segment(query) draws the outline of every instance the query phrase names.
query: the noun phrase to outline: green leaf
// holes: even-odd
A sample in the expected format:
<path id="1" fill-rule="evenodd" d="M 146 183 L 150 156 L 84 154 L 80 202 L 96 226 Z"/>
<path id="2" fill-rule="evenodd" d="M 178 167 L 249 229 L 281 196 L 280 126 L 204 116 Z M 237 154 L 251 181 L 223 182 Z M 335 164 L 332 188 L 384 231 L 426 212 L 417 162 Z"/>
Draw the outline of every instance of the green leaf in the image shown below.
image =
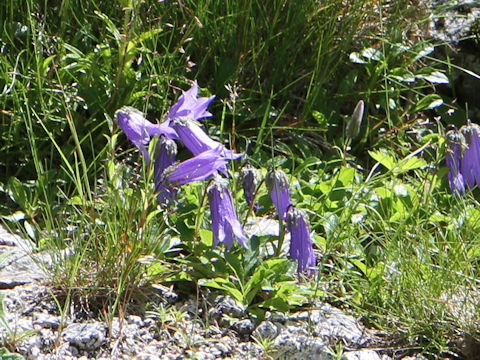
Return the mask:
<path id="1" fill-rule="evenodd" d="M 378 50 L 374 48 L 367 48 L 363 50 L 362 49 L 361 55 L 365 58 L 369 59 L 370 60 L 378 61 L 382 59 L 383 57 L 382 53 Z"/>
<path id="2" fill-rule="evenodd" d="M 414 156 L 404 160 L 400 161 L 396 167 L 394 169 L 394 173 L 397 174 L 405 173 L 406 172 L 417 169 L 427 166 L 427 162 L 422 158 L 421 158 Z"/>
<path id="3" fill-rule="evenodd" d="M 15 202 L 24 210 L 28 210 L 27 207 L 28 203 L 27 198 L 27 194 L 25 189 L 23 185 L 19 180 L 14 177 L 10 177 L 8 183 L 8 187 Z"/>
<path id="4" fill-rule="evenodd" d="M 109 18 L 109 17 L 101 12 L 102 11 L 95 10 L 94 13 L 101 19 L 102 19 L 107 26 L 107 30 L 113 35 L 118 44 L 120 44 L 121 40 L 121 35 L 119 31 L 115 25 Z"/>
<path id="5" fill-rule="evenodd" d="M 285 312 L 289 311 L 291 307 L 286 300 L 280 297 L 274 297 L 272 298 L 267 300 L 262 303 L 262 306 L 266 307 L 270 309 L 276 310 L 281 312 Z"/>
<path id="6" fill-rule="evenodd" d="M 389 76 L 394 79 L 398 81 L 409 82 L 414 82 L 415 80 L 415 75 L 410 71 L 404 68 L 394 68 L 389 72 Z"/>
<path id="7" fill-rule="evenodd" d="M 6 348 L 0 348 L 0 360 L 23 360 L 25 359 L 22 355 L 14 353 L 10 353 Z"/>
<path id="8" fill-rule="evenodd" d="M 388 154 L 388 153 L 385 149 L 381 149 L 379 150 L 373 151 L 368 151 L 369 155 L 376 161 L 385 167 L 389 170 L 393 170 L 394 169 L 396 165 L 396 161 L 394 157 Z"/>
<path id="9" fill-rule="evenodd" d="M 351 186 L 355 178 L 355 169 L 350 167 L 342 167 L 340 171 L 338 176 L 338 180 L 342 183 L 342 185 L 346 187 Z"/>
<path id="10" fill-rule="evenodd" d="M 225 255 L 225 259 L 232 269 L 239 280 L 243 283 L 244 279 L 244 269 L 239 257 L 239 253 L 230 252 L 226 252 Z"/>
<path id="11" fill-rule="evenodd" d="M 211 247 L 213 242 L 213 234 L 211 230 L 205 229 L 200 229 L 199 234 L 199 236 L 203 244 L 209 247 Z"/>
<path id="12" fill-rule="evenodd" d="M 430 53 L 434 51 L 434 47 L 431 45 L 427 43 L 418 43 L 420 44 L 416 44 L 412 51 L 418 51 L 416 55 L 412 60 L 411 63 L 412 63 L 420 59 L 425 56 L 429 55 Z"/>
<path id="13" fill-rule="evenodd" d="M 436 94 L 429 94 L 420 100 L 415 107 L 414 112 L 425 110 L 433 109 L 443 104 L 443 100 L 441 96 Z"/>
<path id="14" fill-rule="evenodd" d="M 442 72 L 431 67 L 425 67 L 416 72 L 415 76 L 417 77 L 415 78 L 423 79 L 432 83 L 439 84 L 448 84 L 449 80 L 447 76 Z"/>

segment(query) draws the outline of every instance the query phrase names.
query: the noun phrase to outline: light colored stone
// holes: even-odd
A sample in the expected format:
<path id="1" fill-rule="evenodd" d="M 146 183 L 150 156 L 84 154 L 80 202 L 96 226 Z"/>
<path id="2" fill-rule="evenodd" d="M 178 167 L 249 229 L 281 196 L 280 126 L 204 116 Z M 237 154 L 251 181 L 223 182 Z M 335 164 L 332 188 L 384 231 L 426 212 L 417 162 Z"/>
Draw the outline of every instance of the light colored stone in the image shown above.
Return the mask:
<path id="1" fill-rule="evenodd" d="M 383 360 L 379 355 L 378 353 L 372 350 L 368 349 L 361 349 L 363 350 L 345 352 L 342 357 L 342 360 Z"/>
<path id="2" fill-rule="evenodd" d="M 65 339 L 71 344 L 78 348 L 78 349 L 90 351 L 98 349 L 105 341 L 106 332 L 106 328 L 105 324 L 98 322 L 93 323 L 75 323 L 71 324 L 64 330 L 62 334 Z"/>
<path id="3" fill-rule="evenodd" d="M 277 336 L 278 332 L 278 329 L 276 325 L 270 321 L 262 321 L 257 327 L 254 331 L 252 335 L 259 339 L 273 339 Z"/>

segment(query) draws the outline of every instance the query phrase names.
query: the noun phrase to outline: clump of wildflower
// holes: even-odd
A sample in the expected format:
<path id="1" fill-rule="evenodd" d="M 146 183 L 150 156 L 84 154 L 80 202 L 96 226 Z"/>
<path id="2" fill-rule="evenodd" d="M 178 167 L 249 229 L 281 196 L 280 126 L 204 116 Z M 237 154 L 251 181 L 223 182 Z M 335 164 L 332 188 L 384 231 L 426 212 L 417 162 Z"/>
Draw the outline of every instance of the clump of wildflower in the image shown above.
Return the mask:
<path id="1" fill-rule="evenodd" d="M 278 170 L 272 169 L 267 173 L 266 180 L 266 184 L 270 194 L 270 196 L 279 216 L 282 220 L 286 220 L 287 212 L 288 208 L 291 204 L 291 202 L 288 183 L 288 179 L 286 175 L 282 170 Z"/>
<path id="2" fill-rule="evenodd" d="M 213 247 L 216 247 L 220 243 L 224 243 L 229 250 L 232 246 L 235 237 L 242 247 L 248 248 L 247 240 L 236 214 L 231 195 L 225 180 L 220 178 L 216 178 L 212 185 L 207 190 L 209 196 L 212 222 L 213 242 Z"/>
<path id="3" fill-rule="evenodd" d="M 291 258 L 297 260 L 298 265 L 297 272 L 307 272 L 309 275 L 316 271 L 314 267 L 316 266 L 316 260 L 313 248 L 310 231 L 309 229 L 307 216 L 305 212 L 291 205 L 288 209 L 286 219 L 287 228 L 290 233 L 291 238 L 290 249 L 290 254 Z"/>
<path id="4" fill-rule="evenodd" d="M 221 143 L 212 139 L 195 121 L 213 115 L 206 110 L 214 97 L 198 97 L 198 86 L 196 81 L 191 89 L 183 93 L 177 102 L 171 107 L 165 121 L 160 124 L 153 124 L 146 120 L 141 112 L 131 107 L 124 107 L 118 110 L 115 115 L 122 129 L 130 140 L 142 151 L 148 163 L 150 159 L 146 147 L 153 136 L 160 135 L 158 139 L 155 153 L 154 174 L 155 189 L 158 193 L 157 198 L 161 205 L 175 200 L 180 186 L 196 181 L 200 181 L 212 176 L 217 178 L 207 190 L 209 198 L 212 217 L 213 247 L 222 242 L 230 249 L 235 238 L 243 246 L 247 248 L 247 239 L 239 222 L 234 208 L 232 198 L 225 180 L 220 178 L 219 171 L 227 175 L 227 161 L 237 159 L 243 155 L 228 149 Z M 191 151 L 194 156 L 182 162 L 176 163 L 177 146 L 174 140 L 179 140 Z"/>
<path id="5" fill-rule="evenodd" d="M 459 195 L 463 194 L 465 191 L 465 182 L 464 177 L 461 172 L 461 166 L 462 144 L 464 143 L 464 139 L 462 135 L 458 132 L 456 128 L 453 128 L 446 133 L 447 141 L 447 147 L 446 162 L 447 166 L 450 170 L 448 174 L 448 178 L 450 187 L 453 193 Z"/>

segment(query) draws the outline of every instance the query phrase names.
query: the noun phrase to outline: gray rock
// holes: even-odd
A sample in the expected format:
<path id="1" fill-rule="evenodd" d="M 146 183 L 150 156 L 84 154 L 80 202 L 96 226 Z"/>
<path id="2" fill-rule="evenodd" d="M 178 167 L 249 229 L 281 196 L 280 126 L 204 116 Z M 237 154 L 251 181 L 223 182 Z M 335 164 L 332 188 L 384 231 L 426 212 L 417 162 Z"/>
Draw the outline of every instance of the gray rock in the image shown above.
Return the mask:
<path id="1" fill-rule="evenodd" d="M 456 1 L 436 0 L 429 0 L 427 3 L 431 10 L 431 20 L 429 26 L 430 36 L 437 40 L 444 42 L 451 42 L 456 43 L 469 34 L 473 25 L 480 14 L 480 4 L 475 0 L 460 0 Z"/>
<path id="2" fill-rule="evenodd" d="M 287 317 L 284 313 L 278 312 L 267 312 L 266 316 L 266 320 L 273 321 L 271 322 L 283 324 L 287 321 Z"/>
<path id="3" fill-rule="evenodd" d="M 350 346 L 360 346 L 369 339 L 363 327 L 351 316 L 346 314 L 342 311 L 324 303 L 319 309 L 308 311 L 297 312 L 288 317 L 287 324 L 297 326 L 298 323 L 308 327 L 311 335 L 327 339 L 332 343 L 342 341 Z"/>
<path id="4" fill-rule="evenodd" d="M 331 351 L 331 347 L 340 342 L 352 346 L 360 346 L 369 339 L 363 328 L 353 317 L 346 314 L 340 310 L 332 307 L 326 304 L 322 304 L 318 309 L 298 312 L 290 315 L 285 322 L 285 326 L 280 326 L 280 332 L 274 340 L 275 347 L 281 359 L 292 359 L 296 358 L 304 360 L 332 359 Z"/>
<path id="5" fill-rule="evenodd" d="M 215 344 L 216 347 L 220 353 L 220 355 L 228 355 L 231 351 L 231 349 L 225 344 L 220 342 Z"/>
<path id="6" fill-rule="evenodd" d="M 321 338 L 317 338 L 310 335 L 306 330 L 300 327 L 290 326 L 286 326 L 274 340 L 275 349 L 277 350 L 278 359 L 282 359 L 289 360 L 293 359 L 312 360 L 331 360 L 331 353 L 328 346 L 328 343 Z"/>
<path id="7" fill-rule="evenodd" d="M 278 334 L 278 330 L 277 326 L 273 323 L 269 321 L 262 321 L 257 327 L 254 331 L 252 335 L 259 339 L 274 339 L 277 335 Z"/>
<path id="8" fill-rule="evenodd" d="M 174 304 L 178 301 L 178 296 L 172 289 L 167 287 L 160 284 L 153 284 L 152 287 L 153 288 L 158 291 L 159 295 L 167 302 L 167 304 L 173 305 Z"/>
<path id="9" fill-rule="evenodd" d="M 342 360 L 385 360 L 380 357 L 378 353 L 372 350 L 368 349 L 361 349 L 363 350 L 345 352 L 342 357 Z"/>
<path id="10" fill-rule="evenodd" d="M 61 320 L 62 319 L 58 316 L 53 315 L 46 313 L 40 312 L 37 312 L 33 313 L 33 324 L 39 326 L 43 328 L 56 329 L 59 327 Z"/>
<path id="11" fill-rule="evenodd" d="M 133 359 L 136 360 L 159 360 L 161 359 L 157 356 L 152 354 L 144 353 L 140 353 Z"/>
<path id="12" fill-rule="evenodd" d="M 11 289 L 19 285 L 30 283 L 37 280 L 41 280 L 47 277 L 39 264 L 45 263 L 49 263 L 50 257 L 45 254 L 37 254 L 33 258 L 33 250 L 34 246 L 32 242 L 11 234 L 0 225 L 0 289 Z"/>
<path id="13" fill-rule="evenodd" d="M 253 322 L 249 319 L 245 319 L 237 322 L 232 325 L 232 327 L 238 334 L 243 335 L 248 335 L 252 333 L 255 328 L 255 326 Z"/>
<path id="14" fill-rule="evenodd" d="M 127 319 L 129 323 L 137 325 L 138 327 L 142 327 L 144 326 L 144 322 L 140 316 L 134 315 L 129 315 Z"/>
<path id="15" fill-rule="evenodd" d="M 245 309 L 229 296 L 218 296 L 215 302 L 215 307 L 220 313 L 236 318 L 242 318 L 245 314 Z"/>
<path id="16" fill-rule="evenodd" d="M 71 324 L 64 330 L 62 334 L 65 340 L 66 340 L 71 344 L 80 349 L 90 351 L 98 349 L 105 341 L 106 331 L 106 325 L 102 323 L 96 322 L 94 323 L 77 323 Z"/>

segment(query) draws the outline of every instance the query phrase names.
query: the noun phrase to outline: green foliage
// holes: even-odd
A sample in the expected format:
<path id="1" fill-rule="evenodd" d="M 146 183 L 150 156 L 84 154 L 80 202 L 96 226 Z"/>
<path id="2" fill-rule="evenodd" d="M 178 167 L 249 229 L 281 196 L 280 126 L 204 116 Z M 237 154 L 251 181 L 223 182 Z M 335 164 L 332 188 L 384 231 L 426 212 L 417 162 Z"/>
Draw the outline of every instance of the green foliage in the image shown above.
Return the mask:
<path id="1" fill-rule="evenodd" d="M 0 348 L 0 360 L 24 360 L 24 357 L 19 354 L 14 353 L 10 353 L 6 348 Z"/>

